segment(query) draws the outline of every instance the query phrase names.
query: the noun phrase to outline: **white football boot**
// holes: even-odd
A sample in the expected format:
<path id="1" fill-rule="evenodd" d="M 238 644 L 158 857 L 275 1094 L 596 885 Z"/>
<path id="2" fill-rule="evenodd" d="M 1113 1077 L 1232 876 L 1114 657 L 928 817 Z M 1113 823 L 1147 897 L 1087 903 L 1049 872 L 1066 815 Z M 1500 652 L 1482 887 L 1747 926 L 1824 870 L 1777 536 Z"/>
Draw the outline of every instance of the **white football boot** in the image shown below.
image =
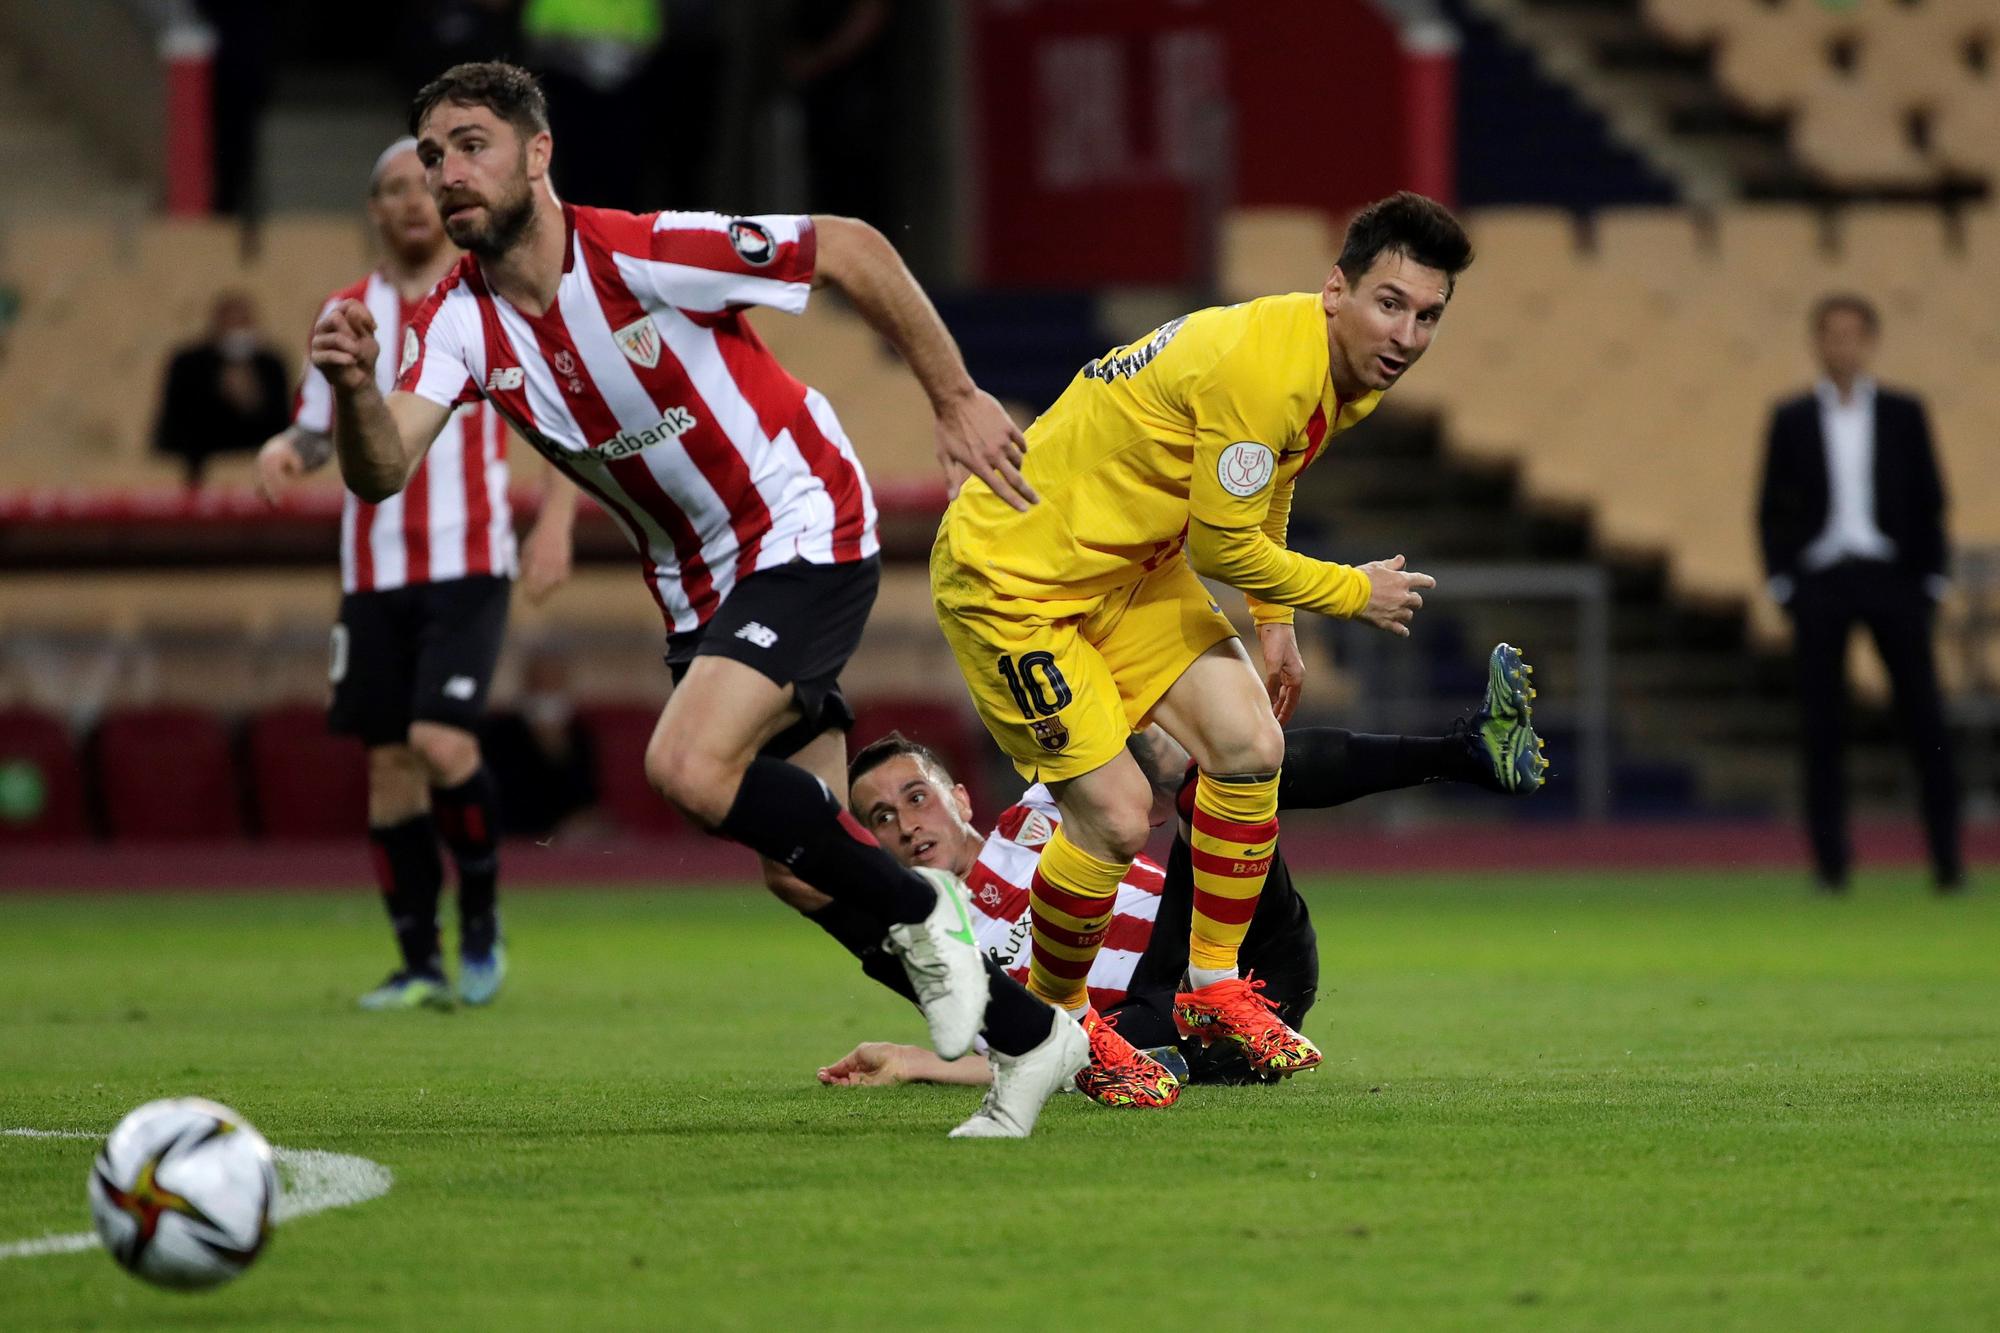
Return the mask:
<path id="1" fill-rule="evenodd" d="M 968 1054 L 983 1023 L 989 995 L 985 966 L 974 936 L 963 885 L 956 875 L 944 870 L 920 868 L 915 871 L 931 883 L 938 896 L 930 915 L 918 922 L 893 924 L 887 932 L 887 948 L 899 957 L 915 991 L 918 1004 L 928 1024 L 933 1049 L 947 1061 Z"/>
<path id="2" fill-rule="evenodd" d="M 1078 1021 L 1065 1010 L 1056 1007 L 1051 1031 L 1041 1044 L 1016 1057 L 994 1051 L 988 1052 L 994 1079 L 977 1113 L 950 1132 L 952 1138 L 1028 1138 L 1045 1103 L 1056 1093 L 1074 1086 L 1074 1078 L 1090 1061 L 1090 1042 Z"/>

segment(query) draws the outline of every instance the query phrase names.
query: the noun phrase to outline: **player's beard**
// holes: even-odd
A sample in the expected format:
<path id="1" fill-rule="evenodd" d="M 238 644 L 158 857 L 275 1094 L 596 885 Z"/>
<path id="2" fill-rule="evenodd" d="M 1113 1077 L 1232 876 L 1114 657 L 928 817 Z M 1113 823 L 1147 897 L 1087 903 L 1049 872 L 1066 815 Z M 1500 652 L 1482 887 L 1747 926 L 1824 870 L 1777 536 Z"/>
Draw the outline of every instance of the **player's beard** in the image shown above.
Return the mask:
<path id="1" fill-rule="evenodd" d="M 483 259 L 495 260 L 510 250 L 530 231 L 534 217 L 534 203 L 532 191 L 524 175 L 516 179 L 517 187 L 507 198 L 487 206 L 487 220 L 484 226 L 477 226 L 467 220 L 447 219 L 446 230 L 452 241 L 461 248 Z"/>

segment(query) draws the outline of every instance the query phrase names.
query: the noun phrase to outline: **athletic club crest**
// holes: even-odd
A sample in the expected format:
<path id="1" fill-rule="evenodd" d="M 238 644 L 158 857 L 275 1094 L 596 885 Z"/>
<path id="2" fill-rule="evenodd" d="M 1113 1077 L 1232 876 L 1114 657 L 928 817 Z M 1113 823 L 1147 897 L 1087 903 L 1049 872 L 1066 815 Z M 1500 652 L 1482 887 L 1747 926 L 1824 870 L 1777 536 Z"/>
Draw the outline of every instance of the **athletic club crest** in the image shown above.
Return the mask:
<path id="1" fill-rule="evenodd" d="M 1043 749 L 1052 753 L 1059 753 L 1068 745 L 1070 737 L 1068 730 L 1058 716 L 1032 720 L 1030 725 L 1036 741 Z"/>
<path id="2" fill-rule="evenodd" d="M 641 318 L 614 332 L 613 337 L 628 360 L 641 368 L 654 369 L 659 361 L 661 345 L 658 329 L 649 315 Z"/>
<path id="3" fill-rule="evenodd" d="M 398 374 L 407 373 L 411 367 L 415 365 L 420 355 L 421 348 L 418 335 L 414 326 L 406 326 L 405 330 Z"/>

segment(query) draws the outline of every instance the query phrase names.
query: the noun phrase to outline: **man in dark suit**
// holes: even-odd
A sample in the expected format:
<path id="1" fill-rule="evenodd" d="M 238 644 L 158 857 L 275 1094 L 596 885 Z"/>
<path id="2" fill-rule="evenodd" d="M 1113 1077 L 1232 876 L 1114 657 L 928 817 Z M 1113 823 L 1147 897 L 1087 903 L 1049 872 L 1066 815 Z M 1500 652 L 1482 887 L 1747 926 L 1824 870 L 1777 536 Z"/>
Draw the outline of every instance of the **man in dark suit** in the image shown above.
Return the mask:
<path id="1" fill-rule="evenodd" d="M 1778 405 L 1771 421 L 1760 504 L 1760 535 L 1772 595 L 1792 615 L 1801 703 L 1806 807 L 1819 886 L 1830 893 L 1845 891 L 1849 867 L 1843 759 L 1847 643 L 1856 621 L 1868 626 L 1891 678 L 1896 710 L 1918 770 L 1935 884 L 1944 893 L 1962 886 L 1958 789 L 1936 675 L 1932 640 L 1935 605 L 1946 587 L 1945 497 L 1925 412 L 1918 398 L 1881 387 L 1868 375 L 1880 327 L 1875 308 L 1856 295 L 1822 297 L 1811 316 L 1815 352 L 1825 374 L 1811 392 Z"/>
<path id="2" fill-rule="evenodd" d="M 292 401 L 285 362 L 267 346 L 259 330 L 256 308 L 249 295 L 229 290 L 217 298 L 206 338 L 177 349 L 168 365 L 155 432 L 155 449 L 183 459 L 188 486 L 200 486 L 209 457 L 232 452 L 250 452 L 289 425 Z"/>

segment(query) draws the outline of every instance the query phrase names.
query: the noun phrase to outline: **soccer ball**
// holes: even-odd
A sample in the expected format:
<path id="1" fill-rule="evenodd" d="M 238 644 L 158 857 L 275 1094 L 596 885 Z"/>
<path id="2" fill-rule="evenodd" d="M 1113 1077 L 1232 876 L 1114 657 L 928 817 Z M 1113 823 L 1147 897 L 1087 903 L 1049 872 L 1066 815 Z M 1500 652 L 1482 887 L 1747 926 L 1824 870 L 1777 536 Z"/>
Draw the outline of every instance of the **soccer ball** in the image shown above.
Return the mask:
<path id="1" fill-rule="evenodd" d="M 237 1277 L 256 1259 L 267 1239 L 279 1190 L 271 1150 L 265 1139 L 232 1109 L 202 1098 L 156 1100 L 134 1110 L 113 1130 L 93 1166 L 88 1185 L 95 1227 L 107 1250 L 127 1272 L 162 1286 L 185 1289 L 210 1287 Z"/>

